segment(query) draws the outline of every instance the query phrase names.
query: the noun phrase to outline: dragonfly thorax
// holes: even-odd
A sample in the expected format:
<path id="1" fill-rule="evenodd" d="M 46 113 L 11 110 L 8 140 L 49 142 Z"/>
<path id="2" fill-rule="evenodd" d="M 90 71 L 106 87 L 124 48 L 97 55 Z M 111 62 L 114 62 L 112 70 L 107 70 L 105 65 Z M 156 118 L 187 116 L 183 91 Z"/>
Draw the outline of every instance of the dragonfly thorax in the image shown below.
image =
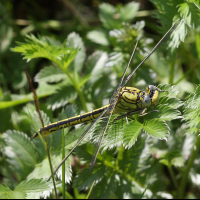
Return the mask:
<path id="1" fill-rule="evenodd" d="M 137 88 L 133 87 L 123 87 L 120 92 L 118 101 L 115 108 L 115 112 L 126 112 L 135 111 L 150 107 L 151 106 L 155 106 L 158 102 L 158 98 L 159 92 L 157 91 L 161 91 L 158 88 L 152 85 L 148 85 L 145 92 Z"/>

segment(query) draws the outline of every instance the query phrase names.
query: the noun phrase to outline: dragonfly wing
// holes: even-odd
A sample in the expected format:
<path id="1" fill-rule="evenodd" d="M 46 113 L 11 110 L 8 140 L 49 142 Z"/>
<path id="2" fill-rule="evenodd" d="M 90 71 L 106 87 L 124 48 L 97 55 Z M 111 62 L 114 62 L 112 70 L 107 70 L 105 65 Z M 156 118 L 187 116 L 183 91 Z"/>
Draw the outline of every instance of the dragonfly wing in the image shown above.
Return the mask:
<path id="1" fill-rule="evenodd" d="M 103 139 L 109 123 L 112 113 L 115 107 L 117 101 L 115 100 L 116 101 L 112 101 L 112 103 L 111 103 L 107 112 L 108 113 L 105 118 L 104 118 L 101 132 L 97 143 L 96 143 L 92 158 L 90 169 L 90 172 L 91 174 L 94 167 L 96 160 L 97 157 L 100 150 L 101 144 Z"/>
<path id="2" fill-rule="evenodd" d="M 96 159 L 98 155 L 102 141 L 104 137 L 106 131 L 112 114 L 118 99 L 118 95 L 120 91 L 121 86 L 123 82 L 124 78 L 126 74 L 126 72 L 135 54 L 138 43 L 138 41 L 137 41 L 134 49 L 127 65 L 121 78 L 119 82 L 115 88 L 114 92 L 113 92 L 111 97 L 110 100 L 110 105 L 107 112 L 106 119 L 104 119 L 104 124 L 103 124 L 101 132 L 99 138 L 98 142 L 95 146 L 91 163 L 90 169 L 90 173 L 92 172 L 94 165 L 96 161 Z"/>
<path id="3" fill-rule="evenodd" d="M 122 84 L 128 68 L 129 67 L 132 60 L 135 54 L 137 46 L 138 46 L 138 42 L 140 41 L 137 41 L 131 56 L 127 65 L 121 78 L 114 90 L 114 91 L 111 96 L 110 101 L 111 103 L 113 100 L 114 98 L 115 100 L 116 94 L 118 94 Z"/>
<path id="4" fill-rule="evenodd" d="M 174 23 L 174 24 L 167 32 L 160 40 L 148 55 L 140 62 L 137 66 L 126 78 L 122 84 L 122 88 L 125 85 L 135 72 L 151 55 L 162 43 L 166 40 L 177 27 L 180 24 L 181 20 L 182 19 L 180 19 L 175 22 L 177 23 Z"/>
<path id="5" fill-rule="evenodd" d="M 72 153 L 75 149 L 81 142 L 85 137 L 87 134 L 91 129 L 99 120 L 107 111 L 108 113 L 108 111 L 110 107 L 110 106 L 108 107 L 94 120 L 87 129 L 82 135 L 79 139 L 76 144 L 70 151 L 66 157 L 65 157 L 54 171 L 53 174 L 55 174 L 62 165 L 68 158 Z M 47 181 L 49 181 L 51 178 L 51 176 L 50 176 Z"/>

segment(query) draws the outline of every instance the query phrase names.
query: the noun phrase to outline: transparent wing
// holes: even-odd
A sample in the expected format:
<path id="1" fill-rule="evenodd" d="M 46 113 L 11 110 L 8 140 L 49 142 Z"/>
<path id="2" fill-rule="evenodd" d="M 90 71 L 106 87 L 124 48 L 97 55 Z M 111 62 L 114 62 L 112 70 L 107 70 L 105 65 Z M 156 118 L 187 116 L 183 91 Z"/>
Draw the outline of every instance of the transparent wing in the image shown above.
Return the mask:
<path id="1" fill-rule="evenodd" d="M 120 81 L 116 87 L 111 97 L 110 102 L 111 102 L 109 107 L 104 110 L 99 116 L 99 117 L 94 120 L 90 125 L 88 128 L 79 139 L 76 144 L 71 150 L 69 153 L 62 161 L 54 171 L 53 174 L 55 174 L 62 165 L 68 158 L 85 137 L 87 134 L 95 124 L 99 121 L 102 116 L 106 113 L 107 115 L 106 114 L 105 124 L 101 133 L 100 134 L 99 140 L 97 145 L 94 151 L 93 156 L 94 154 L 91 164 L 91 172 L 93 168 L 100 148 L 100 146 L 102 141 L 106 130 L 111 116 L 115 106 L 118 99 L 117 97 L 119 92 L 119 88 L 120 88 L 124 78 L 127 70 L 133 57 L 135 53 L 138 42 L 137 42 L 134 49 L 131 57 L 122 77 L 121 77 Z M 51 180 L 51 176 L 50 176 L 47 181 Z"/>
<path id="2" fill-rule="evenodd" d="M 182 19 L 177 20 L 176 22 L 161 39 L 152 50 L 137 66 L 127 77 L 122 84 L 122 88 L 125 85 L 135 72 L 151 55 L 162 43 L 166 40 L 177 27 L 180 24 L 181 20 Z"/>
<path id="3" fill-rule="evenodd" d="M 101 132 L 100 133 L 99 139 L 96 145 L 94 150 L 92 159 L 90 169 L 90 173 L 91 173 L 94 167 L 95 162 L 99 152 L 101 145 L 103 139 L 109 123 L 111 117 L 116 104 L 118 100 L 118 95 L 120 91 L 122 83 L 123 83 L 124 78 L 126 74 L 126 72 L 134 56 L 138 43 L 138 41 L 137 41 L 134 49 L 127 65 L 121 78 L 119 82 L 115 88 L 114 92 L 113 92 L 111 97 L 110 100 L 110 105 L 106 114 L 106 116 L 103 123 Z"/>
<path id="4" fill-rule="evenodd" d="M 107 110 L 108 114 L 104 119 L 102 123 L 102 129 L 100 133 L 100 135 L 98 141 L 95 146 L 93 154 L 91 163 L 90 168 L 90 172 L 91 174 L 94 167 L 96 160 L 97 157 L 100 149 L 101 145 L 103 139 L 109 123 L 110 119 L 112 115 L 112 113 L 116 104 L 117 100 L 116 99 L 116 103 L 115 100 L 110 104 L 110 106 L 108 112 Z"/>
<path id="5" fill-rule="evenodd" d="M 75 149 L 81 142 L 85 137 L 87 134 L 91 129 L 99 120 L 109 109 L 110 107 L 106 108 L 99 116 L 99 117 L 96 118 L 90 125 L 87 129 L 82 135 L 79 139 L 76 144 L 71 150 L 66 157 L 65 157 L 54 171 L 53 174 L 55 174 L 62 165 L 68 158 L 72 153 Z M 47 181 L 49 181 L 51 178 L 51 176 L 50 176 Z"/>
<path id="6" fill-rule="evenodd" d="M 128 68 L 129 67 L 132 60 L 135 54 L 137 46 L 138 46 L 138 42 L 140 41 L 137 41 L 131 56 L 127 65 L 122 76 L 120 80 L 115 88 L 115 89 L 111 96 L 110 101 L 111 103 L 115 97 L 116 97 L 119 92 L 123 82 L 125 76 Z"/>
<path id="7" fill-rule="evenodd" d="M 121 78 L 112 95 L 110 100 L 110 104 L 107 117 L 105 120 L 105 123 L 102 130 L 97 144 L 94 151 L 90 169 L 90 174 L 92 171 L 98 154 L 100 149 L 101 143 L 103 139 L 111 117 L 113 111 L 117 102 L 118 96 L 119 93 L 121 88 L 125 85 L 135 72 L 150 56 L 167 38 L 176 28 L 179 24 L 181 20 L 179 19 L 168 31 L 161 39 L 153 49 L 140 63 L 128 76 L 124 81 L 124 79 L 126 72 L 132 60 L 136 50 L 138 44 L 138 40 L 137 42 L 134 49 L 128 64 Z"/>

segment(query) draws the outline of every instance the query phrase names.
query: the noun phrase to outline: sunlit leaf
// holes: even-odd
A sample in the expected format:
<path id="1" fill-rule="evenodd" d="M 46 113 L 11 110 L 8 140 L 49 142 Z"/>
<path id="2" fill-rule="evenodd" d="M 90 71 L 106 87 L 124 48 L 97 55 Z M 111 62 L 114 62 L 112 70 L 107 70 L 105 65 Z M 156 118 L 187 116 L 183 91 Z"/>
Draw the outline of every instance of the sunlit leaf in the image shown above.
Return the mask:
<path id="1" fill-rule="evenodd" d="M 50 60 L 57 65 L 62 69 L 66 69 L 72 61 L 78 52 L 77 49 L 66 47 L 63 45 L 57 44 L 60 42 L 51 39 L 47 37 L 41 37 L 37 38 L 33 35 L 27 35 L 26 38 L 26 43 L 24 43 L 18 42 L 16 47 L 11 49 L 12 51 L 22 53 L 23 57 L 28 61 L 34 58 L 46 58 Z"/>
<path id="2" fill-rule="evenodd" d="M 67 38 L 66 45 L 68 47 L 70 47 L 76 49 L 77 49 L 78 47 L 79 51 L 72 62 L 69 67 L 69 69 L 77 72 L 81 72 L 80 71 L 83 67 L 83 66 L 86 56 L 84 44 L 81 37 L 76 33 L 74 32 L 70 34 L 69 34 Z"/>
<path id="3" fill-rule="evenodd" d="M 155 138 L 167 140 L 167 139 L 169 135 L 169 128 L 167 124 L 164 121 L 162 122 L 158 120 L 154 119 L 153 120 L 147 121 L 144 126 L 144 129 L 147 133 L 148 134 Z"/>
<path id="4" fill-rule="evenodd" d="M 99 44 L 106 46 L 110 45 L 109 44 L 109 42 L 107 36 L 105 32 L 100 30 L 92 30 L 94 31 L 90 31 L 87 35 L 87 38 L 96 43 Z"/>
<path id="5" fill-rule="evenodd" d="M 46 67 L 41 70 L 35 77 L 35 81 L 39 82 L 43 81 L 51 83 L 54 82 L 58 82 L 64 79 L 67 79 L 67 77 L 65 73 L 59 68 L 54 66 L 48 66 L 50 67 Z"/>

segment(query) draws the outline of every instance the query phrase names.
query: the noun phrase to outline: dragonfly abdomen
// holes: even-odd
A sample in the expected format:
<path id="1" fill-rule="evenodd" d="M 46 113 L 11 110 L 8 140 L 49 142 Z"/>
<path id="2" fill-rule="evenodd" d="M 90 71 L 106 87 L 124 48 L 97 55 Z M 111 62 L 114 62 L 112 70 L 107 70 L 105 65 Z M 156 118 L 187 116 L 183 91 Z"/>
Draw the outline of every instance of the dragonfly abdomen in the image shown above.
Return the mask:
<path id="1" fill-rule="evenodd" d="M 96 119 L 109 105 L 107 105 L 105 106 L 100 108 L 77 116 L 62 120 L 45 126 L 41 128 L 34 134 L 32 138 L 38 138 L 39 136 L 38 132 L 40 132 L 40 134 L 44 134 L 46 136 L 58 130 L 72 126 L 83 123 Z M 45 128 L 45 132 L 44 130 Z"/>

